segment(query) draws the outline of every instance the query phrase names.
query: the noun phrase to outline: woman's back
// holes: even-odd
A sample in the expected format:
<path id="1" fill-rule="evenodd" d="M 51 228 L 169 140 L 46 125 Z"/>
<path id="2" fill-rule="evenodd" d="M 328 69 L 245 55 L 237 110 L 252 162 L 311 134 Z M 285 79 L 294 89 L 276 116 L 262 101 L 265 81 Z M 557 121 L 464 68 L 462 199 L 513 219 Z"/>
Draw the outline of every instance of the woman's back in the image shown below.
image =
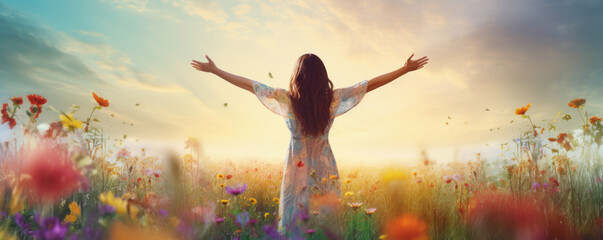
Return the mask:
<path id="1" fill-rule="evenodd" d="M 316 209 L 309 209 L 309 197 L 316 194 L 320 195 L 331 194 L 340 197 L 341 191 L 338 179 L 339 178 L 337 165 L 328 140 L 328 133 L 336 117 L 350 110 L 360 102 L 366 92 L 367 86 L 367 80 L 353 86 L 333 91 L 333 100 L 330 105 L 331 119 L 320 136 L 309 136 L 302 133 L 300 123 L 293 112 L 288 92 L 284 89 L 275 89 L 253 80 L 253 90 L 260 101 L 271 111 L 285 118 L 286 122 L 291 134 L 291 138 L 287 155 L 280 198 L 279 212 L 280 220 L 278 225 L 288 231 L 299 232 L 300 228 L 295 224 L 300 211 L 316 211 Z M 329 215 L 328 211 L 321 214 Z"/>

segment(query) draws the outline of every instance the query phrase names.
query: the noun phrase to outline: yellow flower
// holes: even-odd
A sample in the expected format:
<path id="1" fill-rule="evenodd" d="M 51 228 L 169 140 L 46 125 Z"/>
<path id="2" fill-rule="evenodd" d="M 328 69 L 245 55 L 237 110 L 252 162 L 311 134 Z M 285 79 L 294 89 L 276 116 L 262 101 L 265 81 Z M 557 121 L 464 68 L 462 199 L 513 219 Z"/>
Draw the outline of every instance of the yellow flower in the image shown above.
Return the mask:
<path id="1" fill-rule="evenodd" d="M 343 182 L 347 184 L 351 183 L 351 180 L 349 179 L 347 179 Z"/>
<path id="2" fill-rule="evenodd" d="M 265 219 L 266 218 L 270 215 L 269 214 L 267 211 L 264 215 Z"/>
<path id="3" fill-rule="evenodd" d="M 69 204 L 69 208 L 73 214 L 74 213 L 76 215 L 81 215 L 81 210 L 77 203 L 76 202 L 72 202 Z"/>
<path id="4" fill-rule="evenodd" d="M 331 175 L 330 178 L 332 180 L 337 180 L 339 177 L 335 175 Z"/>
<path id="5" fill-rule="evenodd" d="M 135 219 L 136 214 L 138 213 L 138 209 L 136 206 L 130 205 L 129 206 L 128 202 L 118 197 L 115 197 L 113 193 L 111 191 L 100 194 L 99 199 L 103 204 L 109 205 L 114 207 L 116 212 L 120 215 L 124 216 L 128 214 L 128 209 L 129 211 L 129 216 L 131 219 Z"/>
<path id="6" fill-rule="evenodd" d="M 379 236 L 379 239 L 382 240 L 387 239 L 387 235 L 383 234 Z"/>
<path id="7" fill-rule="evenodd" d="M 324 185 L 327 181 L 327 179 L 326 178 L 322 178 L 322 182 Z"/>
<path id="8" fill-rule="evenodd" d="M 255 205 L 257 202 L 258 201 L 254 198 L 250 198 L 249 201 L 250 203 Z"/>
<path id="9" fill-rule="evenodd" d="M 273 198 L 273 201 L 278 204 L 279 202 L 279 198 L 275 198 L 277 197 Z"/>
<path id="10" fill-rule="evenodd" d="M 229 200 L 222 200 L 220 201 L 223 205 L 227 205 L 229 202 Z"/>
<path id="11" fill-rule="evenodd" d="M 61 118 L 60 119 L 62 122 L 63 126 L 72 129 L 76 128 L 78 129 L 82 128 L 82 126 L 83 122 L 75 119 L 72 114 L 66 114 L 68 115 L 62 114 L 58 116 Z"/>
<path id="12" fill-rule="evenodd" d="M 216 175 L 216 178 L 221 179 L 225 178 L 223 177 L 225 176 L 221 173 L 220 173 Z"/>
<path id="13" fill-rule="evenodd" d="M 219 184 L 220 188 L 224 188 L 224 184 L 220 184 L 220 186 Z"/>
<path id="14" fill-rule="evenodd" d="M 347 192 L 343 195 L 346 197 L 352 196 L 354 193 L 352 192 Z"/>
<path id="15" fill-rule="evenodd" d="M 66 222 L 75 223 L 76 219 L 77 221 L 77 217 L 73 212 L 68 215 L 66 216 L 65 217 L 64 221 Z"/>

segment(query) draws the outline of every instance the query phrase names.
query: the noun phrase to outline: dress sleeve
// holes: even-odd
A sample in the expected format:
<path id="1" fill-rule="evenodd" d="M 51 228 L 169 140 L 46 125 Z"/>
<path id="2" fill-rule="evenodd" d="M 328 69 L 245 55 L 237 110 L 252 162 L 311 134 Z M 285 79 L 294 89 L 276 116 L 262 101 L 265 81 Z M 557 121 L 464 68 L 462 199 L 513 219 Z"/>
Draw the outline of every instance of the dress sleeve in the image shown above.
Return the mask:
<path id="1" fill-rule="evenodd" d="M 345 113 L 352 109 L 352 108 L 358 104 L 366 93 L 367 89 L 367 85 L 368 81 L 366 80 L 349 87 L 334 90 L 334 98 L 332 108 L 333 106 L 333 112 L 334 118 Z"/>
<path id="2" fill-rule="evenodd" d="M 256 81 L 252 81 L 252 86 L 255 94 L 265 107 L 277 114 L 284 117 L 288 116 L 290 103 L 290 100 L 285 89 L 277 88 L 273 88 L 262 83 Z"/>

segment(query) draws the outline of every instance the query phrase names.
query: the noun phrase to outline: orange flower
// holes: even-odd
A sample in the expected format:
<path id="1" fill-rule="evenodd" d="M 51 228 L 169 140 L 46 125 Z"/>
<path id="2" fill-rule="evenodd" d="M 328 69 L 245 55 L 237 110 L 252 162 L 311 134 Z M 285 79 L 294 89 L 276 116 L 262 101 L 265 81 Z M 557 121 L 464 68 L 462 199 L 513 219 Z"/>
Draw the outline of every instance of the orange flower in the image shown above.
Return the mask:
<path id="1" fill-rule="evenodd" d="M 531 103 L 527 104 L 526 106 L 518 108 L 515 110 L 515 114 L 518 115 L 525 115 L 525 114 L 529 109 L 531 107 Z"/>
<path id="2" fill-rule="evenodd" d="M 602 119 L 596 116 L 594 116 L 589 119 L 589 120 L 592 125 L 593 125 L 597 122 L 602 120 Z"/>
<path id="3" fill-rule="evenodd" d="M 585 104 L 585 99 L 577 98 L 568 103 L 568 106 L 573 108 L 577 108 L 576 109 Z"/>
<path id="4" fill-rule="evenodd" d="M 556 140 L 559 144 L 562 144 L 565 140 L 567 136 L 567 133 L 559 133 L 559 134 Z"/>
<path id="5" fill-rule="evenodd" d="M 93 92 L 93 94 L 92 92 L 94 98 L 99 105 L 99 106 L 104 107 L 108 107 L 109 105 L 109 101 L 100 97 Z"/>
<path id="6" fill-rule="evenodd" d="M 403 239 L 416 240 L 425 240 L 429 239 L 428 232 L 428 227 L 426 223 L 412 215 L 408 214 L 405 214 L 393 220 L 388 223 L 386 232 L 387 232 L 388 239 L 399 240 Z"/>

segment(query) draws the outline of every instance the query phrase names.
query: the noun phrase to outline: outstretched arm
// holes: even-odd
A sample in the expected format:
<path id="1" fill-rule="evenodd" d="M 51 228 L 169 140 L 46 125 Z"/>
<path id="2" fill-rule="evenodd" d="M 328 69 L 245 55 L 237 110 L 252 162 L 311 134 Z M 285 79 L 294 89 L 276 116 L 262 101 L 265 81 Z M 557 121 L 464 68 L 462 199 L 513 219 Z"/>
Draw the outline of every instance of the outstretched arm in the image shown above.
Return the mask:
<path id="1" fill-rule="evenodd" d="M 247 78 L 232 74 L 218 68 L 212 60 L 206 55 L 205 56 L 208 61 L 207 63 L 200 62 L 192 59 L 191 65 L 196 69 L 200 71 L 212 73 L 216 75 L 234 85 L 250 92 L 254 95 L 254 91 L 252 85 L 252 80 Z"/>
<path id="2" fill-rule="evenodd" d="M 407 60 L 404 66 L 400 68 L 389 73 L 384 74 L 374 78 L 368 81 L 367 88 L 367 93 L 388 83 L 396 79 L 409 72 L 417 70 L 422 68 L 426 64 L 427 64 L 429 59 L 425 56 L 417 60 L 410 59 L 414 56 L 414 52 Z"/>

